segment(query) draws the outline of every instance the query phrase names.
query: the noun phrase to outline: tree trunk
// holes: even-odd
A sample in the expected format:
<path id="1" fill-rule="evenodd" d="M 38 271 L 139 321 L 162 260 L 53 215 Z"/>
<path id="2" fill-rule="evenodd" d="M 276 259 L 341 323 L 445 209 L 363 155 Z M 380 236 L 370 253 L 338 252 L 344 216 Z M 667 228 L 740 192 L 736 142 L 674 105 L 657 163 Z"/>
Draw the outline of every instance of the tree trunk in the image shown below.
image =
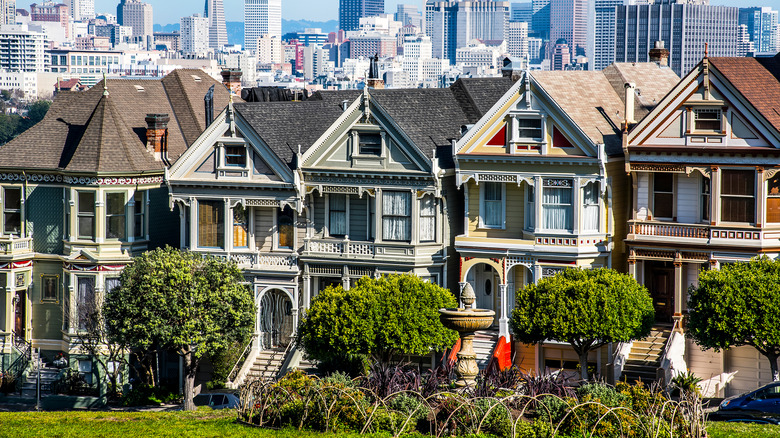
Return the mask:
<path id="1" fill-rule="evenodd" d="M 780 381 L 780 371 L 778 368 L 778 355 L 763 354 L 768 359 L 770 363 L 770 367 L 772 375 L 772 378 L 774 382 Z"/>
<path id="2" fill-rule="evenodd" d="M 589 350 L 584 350 L 579 352 L 578 351 L 581 371 L 581 377 L 583 381 L 588 381 L 589 377 L 588 372 L 588 366 L 587 362 Z"/>
<path id="3" fill-rule="evenodd" d="M 194 399 L 194 383 L 197 366 L 196 360 L 194 360 L 192 351 L 188 349 L 188 351 L 183 355 L 184 361 L 185 380 L 184 385 L 184 397 L 183 410 L 188 411 L 195 410 Z"/>

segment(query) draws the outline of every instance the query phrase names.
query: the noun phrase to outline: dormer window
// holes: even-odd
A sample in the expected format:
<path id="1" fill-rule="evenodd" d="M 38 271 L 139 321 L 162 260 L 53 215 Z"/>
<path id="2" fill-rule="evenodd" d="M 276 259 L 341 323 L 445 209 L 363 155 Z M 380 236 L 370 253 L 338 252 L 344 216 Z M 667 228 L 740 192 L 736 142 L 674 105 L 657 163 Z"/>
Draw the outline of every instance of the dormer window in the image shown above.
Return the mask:
<path id="1" fill-rule="evenodd" d="M 693 111 L 694 121 L 694 130 L 698 132 L 709 132 L 722 133 L 722 118 L 720 109 L 696 109 Z"/>
<path id="2" fill-rule="evenodd" d="M 382 138 L 381 134 L 377 133 L 359 133 L 359 155 L 369 155 L 380 156 L 382 151 Z"/>
<path id="3" fill-rule="evenodd" d="M 225 146 L 225 166 L 246 167 L 246 148 L 243 146 Z"/>
<path id="4" fill-rule="evenodd" d="M 518 118 L 517 120 L 518 134 L 519 139 L 542 139 L 542 119 L 538 118 Z"/>

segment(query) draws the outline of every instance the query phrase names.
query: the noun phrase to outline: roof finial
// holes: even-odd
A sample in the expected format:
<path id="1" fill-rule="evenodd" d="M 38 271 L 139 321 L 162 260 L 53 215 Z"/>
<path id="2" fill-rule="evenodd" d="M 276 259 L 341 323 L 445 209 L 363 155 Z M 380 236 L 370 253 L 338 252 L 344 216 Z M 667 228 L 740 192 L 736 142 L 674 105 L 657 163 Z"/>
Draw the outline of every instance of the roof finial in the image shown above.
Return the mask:
<path id="1" fill-rule="evenodd" d="M 104 87 L 103 96 L 109 96 L 109 93 L 107 85 L 106 73 L 104 71 L 103 76 L 103 81 Z"/>
<path id="2" fill-rule="evenodd" d="M 708 56 L 708 44 L 709 43 L 705 42 L 704 47 L 705 47 L 704 52 L 704 57 L 707 58 Z"/>

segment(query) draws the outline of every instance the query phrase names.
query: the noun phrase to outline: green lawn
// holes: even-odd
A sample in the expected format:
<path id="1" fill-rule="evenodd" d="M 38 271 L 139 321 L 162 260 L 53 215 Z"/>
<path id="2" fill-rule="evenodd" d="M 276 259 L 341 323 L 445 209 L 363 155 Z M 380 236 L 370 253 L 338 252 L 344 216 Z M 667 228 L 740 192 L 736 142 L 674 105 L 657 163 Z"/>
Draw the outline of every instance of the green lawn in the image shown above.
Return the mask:
<path id="1" fill-rule="evenodd" d="M 319 438 L 336 435 L 297 431 L 293 430 L 276 431 L 245 426 L 235 423 L 235 414 L 230 411 L 212 411 L 207 408 L 194 412 L 44 412 L 0 413 L 0 438 L 31 437 L 67 437 L 81 438 L 90 437 L 123 438 L 140 437 L 144 438 L 161 437 L 214 437 L 295 438 Z M 749 437 L 754 438 L 780 437 L 780 426 L 714 422 L 709 424 L 708 431 L 711 438 Z"/>

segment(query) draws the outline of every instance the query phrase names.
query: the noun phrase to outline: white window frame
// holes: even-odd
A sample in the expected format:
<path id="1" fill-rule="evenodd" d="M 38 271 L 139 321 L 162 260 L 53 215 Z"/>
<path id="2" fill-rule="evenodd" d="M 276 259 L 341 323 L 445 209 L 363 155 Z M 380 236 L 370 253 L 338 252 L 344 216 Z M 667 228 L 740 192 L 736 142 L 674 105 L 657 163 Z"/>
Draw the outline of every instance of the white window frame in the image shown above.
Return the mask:
<path id="1" fill-rule="evenodd" d="M 87 241 L 95 241 L 97 238 L 97 208 L 95 204 L 98 199 L 98 192 L 89 190 L 77 190 L 76 193 L 77 194 L 75 206 L 76 214 L 76 236 L 78 240 Z M 93 200 L 91 214 L 80 212 L 81 196 L 86 193 L 89 193 L 93 195 Z M 91 237 L 82 234 L 81 231 L 80 221 L 81 217 L 89 217 L 92 216 L 92 230 Z"/>
<path id="2" fill-rule="evenodd" d="M 582 223 L 580 228 L 582 232 L 586 233 L 591 232 L 599 233 L 601 229 L 601 219 L 602 215 L 601 202 L 601 181 L 591 181 L 580 188 L 582 195 L 582 214 L 579 216 Z M 596 228 L 586 229 L 584 221 L 586 214 L 587 207 L 596 207 Z M 596 192 L 596 204 L 588 204 L 585 195 L 586 187 L 591 184 L 595 186 Z"/>
<path id="3" fill-rule="evenodd" d="M 128 200 L 128 196 L 127 192 L 121 191 L 108 191 L 104 193 L 105 216 L 105 224 L 104 235 L 106 240 L 119 241 L 125 242 L 129 240 L 129 236 L 127 231 L 128 227 L 128 210 L 127 206 Z M 110 218 L 117 216 L 122 216 L 124 219 L 124 238 L 110 237 L 109 236 Z M 115 195 L 119 194 L 123 196 L 123 214 L 109 214 L 109 204 L 108 200 L 109 196 Z M 133 215 L 133 221 L 135 218 Z"/>
<path id="4" fill-rule="evenodd" d="M 433 222 L 433 239 L 424 240 L 420 236 L 420 243 L 430 243 L 438 241 L 438 219 L 437 215 L 438 211 L 438 201 L 434 194 L 430 193 L 426 193 L 424 196 L 416 200 L 420 205 L 419 212 L 420 210 L 419 217 L 421 223 L 423 217 L 432 218 Z M 422 204 L 426 197 L 430 196 L 433 200 L 433 212 L 431 215 L 427 215 L 423 216 Z"/>
<path id="5" fill-rule="evenodd" d="M 524 194 L 525 199 L 524 218 L 524 230 L 532 232 L 535 230 L 536 220 L 536 188 L 532 185 L 526 184 Z"/>
<path id="6" fill-rule="evenodd" d="M 577 190 L 575 180 L 571 178 L 542 178 L 541 197 L 540 207 L 541 209 L 541 223 L 540 225 L 542 230 L 550 232 L 559 232 L 563 231 L 572 232 L 575 225 L 574 208 L 575 208 L 576 196 L 575 190 Z M 545 223 L 545 211 L 544 209 L 546 205 L 553 205 L 557 206 L 568 205 L 570 209 L 570 215 L 571 215 L 569 227 L 565 228 L 548 228 Z M 544 190 L 548 188 L 553 189 L 560 188 L 569 189 L 571 202 L 568 204 L 550 204 L 544 202 Z M 545 182 L 549 180 L 569 180 L 569 186 L 546 186 Z"/>
<path id="7" fill-rule="evenodd" d="M 147 191 L 138 190 L 133 193 L 133 207 L 132 211 L 133 225 L 133 236 L 134 240 L 145 240 L 147 235 L 147 226 L 146 215 L 147 211 L 148 193 Z M 139 202 L 136 198 L 137 194 L 141 196 L 140 211 L 138 206 Z M 136 226 L 137 220 L 140 215 L 140 231 Z"/>
<path id="8" fill-rule="evenodd" d="M 273 208 L 273 227 L 274 231 L 273 236 L 273 250 L 278 251 L 294 251 L 296 246 L 297 238 L 298 238 L 297 233 L 298 232 L 296 224 L 297 220 L 297 212 L 291 208 L 293 213 L 293 228 L 292 226 L 293 234 L 292 238 L 293 244 L 291 247 L 281 247 L 279 244 L 279 238 L 280 234 L 279 229 L 279 216 L 280 210 L 284 210 L 284 207 Z"/>
<path id="9" fill-rule="evenodd" d="M 724 130 L 725 124 L 724 119 L 723 121 L 724 112 L 721 108 L 704 107 L 700 108 L 693 108 L 691 112 L 692 119 L 691 130 L 692 133 L 701 134 L 722 134 Z M 699 119 L 699 113 L 717 113 L 717 120 L 720 122 L 719 129 L 700 129 L 696 126 Z M 716 120 L 714 119 L 704 119 L 707 120 Z"/>
<path id="10" fill-rule="evenodd" d="M 6 187 L 2 187 L 0 201 L 2 201 L 2 214 L 0 217 L 0 223 L 2 223 L 2 228 L 0 234 L 17 236 L 17 233 L 8 233 L 5 229 L 5 216 L 7 212 L 18 214 L 20 219 L 19 231 L 19 235 L 23 234 L 25 217 L 24 216 L 24 191 L 22 186 L 8 186 Z M 20 207 L 18 211 L 16 209 L 10 210 L 6 208 L 6 193 L 7 189 L 18 190 L 20 194 Z"/>
<path id="11" fill-rule="evenodd" d="M 672 198 L 672 217 L 662 216 L 658 216 L 656 213 L 656 206 L 655 197 L 657 191 L 656 188 L 657 175 L 662 173 L 653 173 L 652 183 L 651 198 L 652 206 L 653 220 L 670 221 L 675 221 L 677 216 L 677 174 L 673 173 L 669 173 L 672 178 L 672 192 L 666 192 L 662 191 L 658 194 L 671 194 Z"/>
<path id="12" fill-rule="evenodd" d="M 479 228 L 486 229 L 506 229 L 506 183 L 500 182 L 483 182 L 479 185 L 480 193 Z M 486 208 L 485 191 L 486 184 L 500 184 L 501 188 L 501 216 L 502 218 L 501 225 L 488 225 L 485 221 Z M 495 202 L 494 200 L 489 202 Z"/>
<path id="13" fill-rule="evenodd" d="M 334 193 L 332 194 L 327 194 L 325 199 L 326 209 L 326 225 L 327 237 L 342 238 L 349 238 L 350 220 L 350 194 L 344 194 Z M 332 195 L 345 196 L 345 232 L 342 236 L 341 234 L 333 235 L 331 232 L 331 214 L 330 203 Z"/>

